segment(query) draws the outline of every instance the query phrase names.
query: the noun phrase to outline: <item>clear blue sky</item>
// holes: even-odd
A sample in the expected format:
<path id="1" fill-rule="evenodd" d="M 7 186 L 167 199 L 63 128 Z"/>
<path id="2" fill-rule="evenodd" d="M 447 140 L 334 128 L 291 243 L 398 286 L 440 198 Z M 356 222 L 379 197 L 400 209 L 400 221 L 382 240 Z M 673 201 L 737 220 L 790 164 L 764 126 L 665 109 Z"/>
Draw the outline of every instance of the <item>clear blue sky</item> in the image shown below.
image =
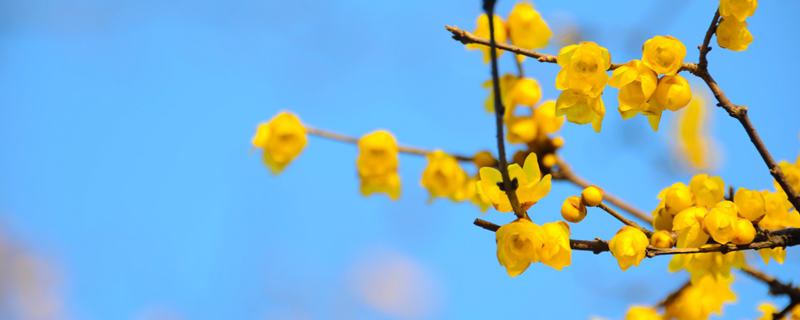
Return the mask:
<path id="1" fill-rule="evenodd" d="M 409 300 L 426 303 L 423 318 L 620 318 L 631 303 L 653 304 L 680 285 L 687 275 L 666 273 L 667 258 L 655 258 L 622 273 L 611 255 L 574 252 L 572 265 L 560 273 L 538 264 L 519 277 L 509 278 L 496 261 L 494 235 L 470 224 L 481 213 L 473 206 L 440 200 L 428 205 L 419 181 L 425 159 L 401 155 L 402 198 L 395 203 L 382 196 L 363 198 L 358 194 L 354 146 L 312 137 L 302 155 L 278 177 L 272 177 L 248 144 L 256 125 L 284 109 L 293 110 L 307 124 L 357 136 L 379 128 L 390 129 L 402 143 L 466 154 L 494 147 L 493 120 L 482 108 L 486 92 L 480 87 L 490 74 L 478 51 L 469 51 L 449 37 L 445 24 L 473 30 L 480 7 L 479 1 L 97 1 L 30 0 L 0 2 L 0 225 L 8 234 L 47 261 L 60 277 L 57 295 L 63 300 L 64 319 L 133 319 L 162 309 L 189 319 L 394 318 L 367 304 L 359 290 L 358 281 L 408 276 Z M 795 160 L 800 149 L 796 82 L 799 3 L 763 0 L 754 17 L 747 20 L 756 39 L 745 53 L 715 48 L 710 54 L 710 69 L 734 103 L 748 105 L 753 122 L 775 158 Z M 608 111 L 600 135 L 587 126 L 564 125 L 564 155 L 583 176 L 648 211 L 657 205 L 656 192 L 676 181 L 687 182 L 692 175 L 671 163 L 670 115 L 664 116 L 661 132 L 653 133 L 643 118 L 622 121 L 616 111 L 616 90 L 608 89 L 604 97 Z M 687 61 L 695 61 L 699 45 L 716 7 L 716 1 L 619 1 L 538 1 L 535 5 L 549 22 L 574 20 L 584 37 L 608 48 L 615 63 L 640 57 L 640 45 L 651 36 L 671 34 L 687 44 Z M 716 108 L 713 113 L 713 130 L 723 161 L 714 173 L 737 187 L 773 188 L 768 172 L 738 123 Z M 738 305 L 725 307 L 726 319 L 755 318 L 757 304 L 768 299 L 764 285 L 738 276 Z M 531 210 L 537 223 L 557 221 L 562 199 L 579 191 L 573 186 L 556 182 L 550 194 Z M 572 227 L 574 238 L 610 238 L 620 226 L 614 219 L 593 210 L 585 222 Z M 557 98 L 554 82 L 557 66 L 526 61 L 526 72 L 541 82 L 545 98 Z M 785 265 L 763 267 L 781 278 L 797 281 L 800 251 L 791 248 Z M 491 211 L 482 218 L 501 224 L 512 217 Z M 506 16 L 514 2 L 500 1 L 497 12 Z M 501 70 L 513 72 L 511 57 L 504 55 Z M 707 93 L 698 81 L 691 84 Z M 558 53 L 553 45 L 544 51 Z"/>

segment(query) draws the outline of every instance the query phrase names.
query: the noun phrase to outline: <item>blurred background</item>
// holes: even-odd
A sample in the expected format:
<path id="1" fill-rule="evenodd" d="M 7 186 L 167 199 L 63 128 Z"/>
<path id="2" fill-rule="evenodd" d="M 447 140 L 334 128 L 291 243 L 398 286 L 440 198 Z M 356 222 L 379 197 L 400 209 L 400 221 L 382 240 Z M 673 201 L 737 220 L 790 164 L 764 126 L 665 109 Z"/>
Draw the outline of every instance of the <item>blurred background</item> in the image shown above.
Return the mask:
<path id="1" fill-rule="evenodd" d="M 466 154 L 494 148 L 494 119 L 482 106 L 487 93 L 480 85 L 490 76 L 479 51 L 468 51 L 443 28 L 452 24 L 471 31 L 480 12 L 480 1 L 179 1 L 0 0 L 0 319 L 344 319 L 621 318 L 630 304 L 655 304 L 683 283 L 686 273 L 667 274 L 668 257 L 656 257 L 622 273 L 612 255 L 574 252 L 571 266 L 559 272 L 538 263 L 514 279 L 496 261 L 494 234 L 471 225 L 477 216 L 502 225 L 513 216 L 440 199 L 431 204 L 419 182 L 425 158 L 401 154 L 402 197 L 394 203 L 384 195 L 360 197 L 355 165 L 356 147 L 311 136 L 306 150 L 279 176 L 272 176 L 249 144 L 256 125 L 282 110 L 292 110 L 307 124 L 357 137 L 380 127 L 392 131 L 402 144 Z M 753 122 L 775 159 L 794 161 L 800 149 L 798 116 L 794 70 L 800 69 L 796 43 L 800 2 L 764 0 L 748 22 L 755 39 L 746 52 L 733 52 L 716 47 L 709 55 L 711 72 L 734 103 L 748 105 Z M 608 88 L 604 96 L 607 112 L 601 133 L 567 122 L 559 133 L 567 142 L 561 153 L 580 175 L 649 212 L 657 206 L 657 191 L 677 181 L 688 182 L 694 172 L 675 151 L 675 113 L 665 113 L 659 132 L 653 132 L 643 117 L 622 121 L 616 110 L 616 89 Z M 687 44 L 687 61 L 694 61 L 718 1 L 561 1 L 534 2 L 556 35 L 545 52 L 555 54 L 564 45 L 588 39 L 608 48 L 615 63 L 640 58 L 642 42 L 654 35 L 673 35 Z M 708 102 L 712 146 L 708 172 L 737 187 L 773 190 L 771 176 L 739 124 Z M 786 298 L 769 298 L 766 286 L 737 274 L 738 304 L 725 306 L 723 319 L 755 319 L 759 302 L 787 303 Z M 558 220 L 561 201 L 580 190 L 562 181 L 530 211 L 538 224 Z M 584 223 L 571 225 L 574 239 L 611 238 L 620 224 L 606 214 L 592 211 Z M 747 256 L 752 265 L 783 279 L 799 281 L 800 249 L 791 248 L 784 265 L 764 265 L 756 255 Z M 528 60 L 524 63 L 526 74 L 540 80 L 545 100 L 558 97 L 553 82 L 559 67 Z M 501 72 L 516 72 L 511 55 L 501 55 Z M 496 12 L 506 18 L 515 1 L 500 1 Z M 694 81 L 698 98 L 711 97 L 702 83 Z"/>

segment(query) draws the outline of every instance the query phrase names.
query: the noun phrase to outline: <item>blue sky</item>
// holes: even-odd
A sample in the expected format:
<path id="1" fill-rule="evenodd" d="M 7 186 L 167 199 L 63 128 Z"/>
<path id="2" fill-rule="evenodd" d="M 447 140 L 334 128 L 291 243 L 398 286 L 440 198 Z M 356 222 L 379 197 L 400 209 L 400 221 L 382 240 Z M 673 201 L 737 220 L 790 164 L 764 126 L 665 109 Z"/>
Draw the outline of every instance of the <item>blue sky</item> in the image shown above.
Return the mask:
<path id="1" fill-rule="evenodd" d="M 256 125 L 282 110 L 292 110 L 307 124 L 356 136 L 381 128 L 392 131 L 401 143 L 465 154 L 494 147 L 493 118 L 482 109 L 486 92 L 480 87 L 490 74 L 478 51 L 469 51 L 449 37 L 445 24 L 472 30 L 481 5 L 476 1 L 395 2 L 391 1 L 31 1 L 0 1 L 0 184 L 0 222 L 7 233 L 48 262 L 59 276 L 58 295 L 63 300 L 63 319 L 146 319 L 159 310 L 191 319 L 397 318 L 364 299 L 358 281 L 404 277 L 411 301 L 425 300 L 421 318 L 586 318 L 590 316 L 621 318 L 630 303 L 654 304 L 684 281 L 686 274 L 666 274 L 667 258 L 655 258 L 622 273 L 611 256 L 574 252 L 573 265 L 560 272 L 538 264 L 519 277 L 509 278 L 495 259 L 494 235 L 470 224 L 476 216 L 502 224 L 512 217 L 492 211 L 484 216 L 473 206 L 440 200 L 428 205 L 419 179 L 425 160 L 403 154 L 400 167 L 404 195 L 396 203 L 383 196 L 361 198 L 354 166 L 356 147 L 310 136 L 306 151 L 279 176 L 271 176 L 248 143 Z M 746 52 L 733 52 L 716 47 L 709 55 L 710 69 L 734 103 L 748 105 L 753 123 L 775 158 L 795 160 L 799 149 L 797 116 L 793 70 L 800 68 L 795 41 L 800 3 L 764 1 L 748 22 L 755 40 Z M 662 121 L 662 131 L 654 134 L 642 117 L 624 121 L 616 114 L 616 89 L 603 95 L 608 110 L 601 133 L 568 122 L 560 132 L 567 142 L 562 154 L 581 175 L 649 212 L 656 206 L 656 192 L 676 181 L 688 182 L 692 174 L 673 164 L 668 114 Z M 687 61 L 694 61 L 717 1 L 620 1 L 607 2 L 583 1 L 535 2 L 537 8 L 549 22 L 573 21 L 585 38 L 608 48 L 615 63 L 640 58 L 640 44 L 652 36 L 671 34 L 687 45 Z M 714 172 L 730 184 L 756 189 L 773 188 L 769 173 L 738 123 L 714 108 L 712 130 L 723 160 Z M 755 318 L 755 305 L 768 299 L 764 285 L 739 276 L 735 286 L 740 303 L 725 308 L 726 319 Z M 593 210 L 585 222 L 571 226 L 574 238 L 610 238 L 620 226 L 614 219 Z M 562 200 L 579 189 L 557 182 L 549 195 L 531 210 L 537 223 L 556 221 Z M 538 79 L 548 100 L 557 98 L 554 82 L 557 66 L 526 61 L 526 73 Z M 766 267 L 752 256 L 753 264 L 789 281 L 800 263 L 797 248 L 789 250 L 786 265 Z M 510 55 L 503 55 L 500 72 L 514 72 Z M 515 2 L 501 1 L 496 12 L 506 16 Z M 699 81 L 691 85 L 708 94 Z M 557 54 L 557 45 L 543 51 Z"/>

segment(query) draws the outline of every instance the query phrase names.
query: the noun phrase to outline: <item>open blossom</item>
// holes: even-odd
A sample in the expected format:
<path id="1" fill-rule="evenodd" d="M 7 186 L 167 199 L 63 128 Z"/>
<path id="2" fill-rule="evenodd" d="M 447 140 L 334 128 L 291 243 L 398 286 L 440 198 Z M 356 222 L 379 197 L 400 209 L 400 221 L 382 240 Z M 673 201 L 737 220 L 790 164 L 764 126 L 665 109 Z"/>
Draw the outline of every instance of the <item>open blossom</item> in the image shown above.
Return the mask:
<path id="1" fill-rule="evenodd" d="M 748 17 L 752 16 L 757 8 L 758 4 L 758 0 L 720 0 L 719 11 L 720 15 L 725 18 L 731 18 L 740 21 L 744 21 Z"/>
<path id="2" fill-rule="evenodd" d="M 657 86 L 658 81 L 657 74 L 639 60 L 633 60 L 614 70 L 611 77 L 607 83 L 611 86 L 620 89 L 618 96 L 619 105 L 618 109 L 623 119 L 628 119 L 641 112 L 650 119 L 655 118 L 659 121 L 663 109 L 657 108 L 653 109 L 648 101 L 655 91 Z M 658 121 L 656 121 L 652 129 L 657 130 L 658 126 Z"/>
<path id="3" fill-rule="evenodd" d="M 678 182 L 662 190 L 657 197 L 664 202 L 666 213 L 673 216 L 685 209 L 691 207 L 694 203 L 694 196 L 688 186 L 682 183 Z"/>
<path id="4" fill-rule="evenodd" d="M 542 246 L 539 254 L 539 258 L 542 263 L 551 267 L 557 270 L 561 270 L 566 266 L 571 265 L 571 249 L 569 240 L 570 232 L 569 227 L 566 222 L 560 221 L 548 223 L 542 225 Z"/>
<path id="5" fill-rule="evenodd" d="M 487 39 L 490 39 L 490 28 L 488 16 L 485 14 L 481 14 L 477 20 L 477 26 L 473 33 L 475 36 Z M 493 19 L 495 42 L 500 43 L 506 42 L 507 38 L 507 35 L 505 23 L 501 17 L 494 15 Z M 491 49 L 487 46 L 479 44 L 468 44 L 465 46 L 469 49 L 478 49 L 482 51 L 484 63 L 489 63 L 491 59 Z M 496 55 L 498 58 L 503 52 L 503 50 L 495 49 Z"/>
<path id="6" fill-rule="evenodd" d="M 719 177 L 711 177 L 706 174 L 698 174 L 693 177 L 690 182 L 689 187 L 694 195 L 696 204 L 704 207 L 711 208 L 724 199 L 725 186 L 723 180 Z"/>
<path id="7" fill-rule="evenodd" d="M 717 42 L 719 46 L 734 51 L 743 51 L 747 49 L 750 43 L 755 39 L 747 28 L 747 22 L 738 20 L 731 18 L 723 18 L 718 25 L 716 30 Z"/>
<path id="8" fill-rule="evenodd" d="M 397 168 L 399 164 L 398 155 L 398 146 L 393 136 L 387 131 L 379 130 L 363 136 L 358 142 L 359 154 L 356 162 L 361 184 L 361 191 L 362 195 L 367 196 L 375 192 L 386 193 L 393 199 L 399 198 L 400 192 L 400 180 L 397 172 Z"/>
<path id="9" fill-rule="evenodd" d="M 742 188 L 739 188 L 734 195 L 734 202 L 737 206 L 739 210 L 738 212 L 739 216 L 747 219 L 751 221 L 759 221 L 766 213 L 765 200 L 763 195 L 759 192 L 755 190 L 750 190 Z"/>
<path id="10" fill-rule="evenodd" d="M 596 132 L 600 132 L 605 112 L 605 107 L 600 96 L 594 97 L 578 90 L 570 89 L 562 92 L 556 102 L 556 116 L 566 115 L 567 120 L 573 123 L 580 124 L 584 124 L 591 123 L 593 128 Z"/>
<path id="11" fill-rule="evenodd" d="M 656 36 L 644 42 L 643 51 L 642 62 L 653 70 L 658 74 L 675 75 L 681 67 L 686 54 L 686 48 L 681 41 L 671 36 Z"/>
<path id="12" fill-rule="evenodd" d="M 526 219 L 518 219 L 518 220 L 502 226 L 496 231 L 497 253 L 498 260 L 501 265 L 505 267 L 509 276 L 514 277 L 525 271 L 531 263 L 539 262 L 539 251 L 542 245 L 542 234 L 541 227 Z"/>
<path id="13" fill-rule="evenodd" d="M 556 79 L 556 89 L 563 90 L 571 89 L 586 95 L 593 97 L 597 97 L 602 93 L 607 81 L 609 78 L 607 71 L 610 66 L 610 55 L 607 49 L 598 45 L 593 42 L 583 42 L 579 44 L 567 46 L 561 49 L 556 60 L 561 67 Z"/>
<path id="14" fill-rule="evenodd" d="M 427 189 L 430 196 L 429 201 L 436 197 L 446 197 L 455 200 L 459 192 L 463 187 L 468 177 L 466 172 L 460 167 L 456 158 L 440 150 L 436 150 L 426 156 L 428 160 L 428 164 L 422 174 L 421 185 Z"/>
<path id="15" fill-rule="evenodd" d="M 620 267 L 623 271 L 627 270 L 630 266 L 638 266 L 645 256 L 647 247 L 650 242 L 645 234 L 638 229 L 628 226 L 623 226 L 609 242 L 609 248 L 612 254 L 617 260 Z"/>
<path id="16" fill-rule="evenodd" d="M 301 153 L 307 143 L 306 132 L 299 119 L 294 114 L 287 112 L 280 112 L 268 122 L 260 124 L 257 129 L 256 133 L 252 139 L 253 147 L 263 148 L 263 160 L 273 174 L 279 173 L 296 157 Z"/>
<path id="17" fill-rule="evenodd" d="M 550 29 L 539 13 L 530 2 L 518 2 L 513 8 L 508 18 L 507 26 L 510 39 L 513 45 L 527 49 L 535 49 L 547 46 L 552 33 Z"/>
<path id="18" fill-rule="evenodd" d="M 523 210 L 527 210 L 550 191 L 551 183 L 551 175 L 548 174 L 542 177 L 539 167 L 536 154 L 531 152 L 526 158 L 522 167 L 515 163 L 508 166 L 508 173 L 512 181 L 512 185 L 517 185 L 516 192 L 519 203 Z M 487 199 L 491 202 L 495 209 L 501 212 L 511 212 L 512 208 L 506 192 L 499 187 L 503 185 L 501 171 L 494 168 L 488 167 L 482 167 L 479 172 L 480 176 L 480 180 L 477 184 L 477 190 Z"/>
<path id="19" fill-rule="evenodd" d="M 734 236 L 738 218 L 738 211 L 734 203 L 727 201 L 720 202 L 712 208 L 704 218 L 703 223 L 704 230 L 717 242 L 723 244 L 732 240 Z"/>

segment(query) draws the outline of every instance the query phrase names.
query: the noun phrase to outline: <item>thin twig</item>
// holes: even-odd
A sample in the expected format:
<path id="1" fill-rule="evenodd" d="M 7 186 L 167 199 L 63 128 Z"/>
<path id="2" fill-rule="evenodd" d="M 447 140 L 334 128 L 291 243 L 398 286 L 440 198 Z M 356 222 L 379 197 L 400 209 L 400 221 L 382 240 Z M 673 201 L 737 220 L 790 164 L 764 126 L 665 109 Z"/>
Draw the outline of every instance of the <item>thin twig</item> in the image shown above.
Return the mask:
<path id="1" fill-rule="evenodd" d="M 782 319 L 792 308 L 800 303 L 800 287 L 793 286 L 791 283 L 786 284 L 773 277 L 766 274 L 758 270 L 752 269 L 748 267 L 742 267 L 740 270 L 754 278 L 765 283 L 769 286 L 769 293 L 772 295 L 787 295 L 790 299 L 790 303 L 782 311 L 773 314 L 773 319 Z"/>
<path id="2" fill-rule="evenodd" d="M 800 209 L 800 197 L 796 191 L 791 187 L 781 169 L 777 164 L 767 149 L 750 120 L 747 111 L 747 107 L 733 104 L 721 89 L 708 70 L 708 64 L 707 55 L 711 48 L 709 45 L 711 38 L 717 27 L 720 18 L 719 11 L 717 10 L 707 31 L 702 44 L 699 48 L 700 52 L 699 62 L 696 69 L 688 71 L 700 78 L 705 82 L 716 98 L 720 107 L 727 111 L 730 116 L 737 119 L 741 124 L 764 161 L 770 173 L 778 183 L 787 195 L 788 199 L 796 209 Z"/>
<path id="3" fill-rule="evenodd" d="M 645 234 L 649 238 L 653 233 L 653 232 L 626 218 L 621 215 L 603 203 L 601 203 L 596 207 L 598 207 L 607 212 L 617 219 L 623 223 L 627 225 L 635 228 L 639 230 Z"/>
<path id="4" fill-rule="evenodd" d="M 647 247 L 646 256 L 651 257 L 662 255 L 687 254 L 715 252 L 720 252 L 725 253 L 734 251 L 749 250 L 755 250 L 769 248 L 794 246 L 800 244 L 800 229 L 794 228 L 788 228 L 770 232 L 767 239 L 763 241 L 754 242 L 746 245 L 736 245 L 731 243 L 722 245 L 718 244 L 714 245 L 708 245 L 701 248 L 657 248 L 650 246 Z M 570 239 L 571 248 L 575 250 L 591 251 L 597 253 L 609 251 L 608 242 L 600 239 L 592 240 L 576 240 Z M 474 224 L 484 229 L 492 231 L 497 231 L 501 226 L 481 219 L 475 219 Z"/>
<path id="5" fill-rule="evenodd" d="M 304 125 L 307 133 L 313 135 L 333 140 L 355 144 L 357 144 L 359 139 L 341 134 L 321 129 L 310 127 Z M 400 145 L 397 150 L 402 153 L 409 154 L 426 156 L 434 151 L 426 150 L 420 148 Z M 474 157 L 448 153 L 460 161 L 467 162 L 472 162 Z"/>
<path id="6" fill-rule="evenodd" d="M 483 8 L 489 18 L 490 40 L 489 44 L 491 60 L 491 70 L 493 86 L 494 105 L 495 113 L 496 133 L 498 152 L 499 168 L 503 180 L 502 183 L 503 189 L 507 195 L 511 206 L 515 214 L 519 218 L 527 218 L 527 214 L 520 206 L 516 193 L 516 186 L 513 186 L 507 168 L 507 162 L 504 141 L 505 137 L 503 131 L 503 119 L 505 112 L 505 108 L 502 102 L 498 71 L 496 45 L 494 33 L 494 10 L 495 0 L 483 0 Z"/>
<path id="7" fill-rule="evenodd" d="M 656 307 L 665 307 L 669 305 L 676 299 L 680 296 L 680 294 L 691 286 L 691 281 L 687 280 L 683 285 L 671 293 L 656 305 Z"/>
<path id="8" fill-rule="evenodd" d="M 564 160 L 560 158 L 557 158 L 558 170 L 554 171 L 552 174 L 553 179 L 567 181 L 572 183 L 582 188 L 585 188 L 594 185 L 574 173 L 569 165 Z M 604 200 L 629 213 L 649 225 L 652 225 L 653 221 L 650 216 L 639 209 L 629 204 L 623 200 L 604 190 L 603 200 Z"/>

